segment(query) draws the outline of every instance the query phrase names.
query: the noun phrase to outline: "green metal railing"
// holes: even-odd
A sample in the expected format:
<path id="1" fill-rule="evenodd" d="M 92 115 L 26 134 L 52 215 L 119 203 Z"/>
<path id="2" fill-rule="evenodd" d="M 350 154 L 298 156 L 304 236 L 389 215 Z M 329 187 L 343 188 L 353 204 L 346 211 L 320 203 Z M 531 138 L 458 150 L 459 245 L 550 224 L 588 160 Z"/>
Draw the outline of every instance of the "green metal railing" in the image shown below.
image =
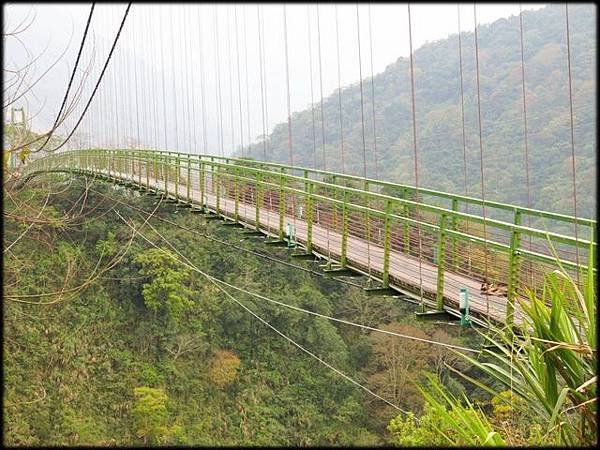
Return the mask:
<path id="1" fill-rule="evenodd" d="M 335 253 L 342 268 L 347 266 L 350 238 L 369 239 L 369 243 L 383 251 L 381 270 L 375 272 L 385 287 L 400 281 L 393 279 L 390 254 L 394 252 L 420 258 L 436 266 L 435 292 L 429 293 L 438 310 L 444 309 L 449 299 L 443 294 L 447 284 L 446 271 L 507 286 L 506 321 L 512 323 L 516 296 L 525 296 L 526 289 L 539 289 L 545 273 L 552 270 L 557 262 L 548 245 L 555 247 L 562 265 L 575 273 L 586 269 L 588 253 L 592 248 L 595 271 L 596 235 L 596 222 L 592 220 L 436 191 L 347 175 L 285 165 L 241 159 L 163 151 L 120 149 L 90 149 L 60 153 L 33 161 L 24 170 L 24 178 L 40 172 L 73 172 L 129 181 L 150 190 L 164 193 L 175 200 L 199 204 L 204 208 L 208 197 L 215 198 L 211 207 L 218 214 L 226 214 L 236 221 L 241 221 L 240 204 L 248 207 L 248 195 L 254 211 L 252 219 L 246 215 L 244 221 L 253 224 L 256 230 L 266 229 L 281 240 L 286 239 L 285 218 L 294 217 L 306 224 L 306 235 L 300 242 L 308 252 L 325 250 L 315 240 L 315 227 L 325 228 L 340 234 L 341 242 Z M 569 227 L 578 227 L 578 237 L 522 224 L 524 216 L 547 221 L 550 225 L 559 223 Z M 270 211 L 278 216 L 278 220 L 266 228 L 260 217 L 263 211 Z M 486 216 L 465 212 L 467 205 L 486 207 Z M 228 199 L 234 202 L 234 210 L 228 213 L 223 206 Z M 296 211 L 298 204 L 303 208 L 302 218 Z M 369 267 L 358 267 L 364 271 L 372 272 Z M 508 214 L 512 220 L 501 219 Z"/>

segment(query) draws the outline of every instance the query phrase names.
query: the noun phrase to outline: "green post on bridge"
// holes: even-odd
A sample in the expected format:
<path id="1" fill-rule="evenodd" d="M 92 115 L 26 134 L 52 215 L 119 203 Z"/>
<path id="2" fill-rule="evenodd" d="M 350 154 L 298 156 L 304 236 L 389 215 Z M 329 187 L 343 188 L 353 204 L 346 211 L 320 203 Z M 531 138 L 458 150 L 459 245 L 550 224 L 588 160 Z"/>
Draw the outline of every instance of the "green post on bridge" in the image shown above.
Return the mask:
<path id="1" fill-rule="evenodd" d="M 238 178 L 239 170 L 236 168 L 233 169 L 234 187 L 234 218 L 235 222 L 239 222 L 239 176 Z"/>
<path id="2" fill-rule="evenodd" d="M 176 201 L 179 201 L 179 194 L 180 174 L 180 159 L 178 154 L 175 159 L 175 171 L 176 169 L 175 178 L 175 193 Z"/>
<path id="3" fill-rule="evenodd" d="M 284 178 L 285 173 L 285 169 L 281 168 L 280 182 L 279 197 L 279 239 L 283 241 L 285 236 L 284 223 L 284 218 L 286 202 L 285 201 L 285 195 L 284 184 L 285 176 Z"/>
<path id="4" fill-rule="evenodd" d="M 168 154 L 163 157 L 163 170 L 164 176 L 165 194 L 168 198 L 169 193 L 168 192 L 168 188 L 169 172 L 168 167 L 169 161 L 168 157 L 169 158 Z"/>
<path id="5" fill-rule="evenodd" d="M 205 185 L 205 165 L 204 163 L 200 158 L 199 163 L 199 178 L 200 200 L 200 205 L 202 209 L 204 209 Z"/>
<path id="6" fill-rule="evenodd" d="M 517 288 L 519 279 L 520 259 L 519 249 L 520 243 L 520 233 L 514 228 L 511 233 L 509 256 L 509 275 L 507 291 L 506 325 L 511 329 L 514 321 L 514 303 L 517 296 Z M 519 210 L 515 210 L 514 217 L 514 225 L 521 225 L 521 213 Z"/>
<path id="7" fill-rule="evenodd" d="M 403 252 L 409 255 L 410 249 L 410 238 L 408 221 L 404 221 L 403 230 L 404 230 L 403 235 Z M 407 218 L 409 217 L 409 206 L 405 204 L 402 207 L 403 216 Z M 408 196 L 408 190 L 405 188 L 402 189 L 402 194 L 401 198 L 406 200 Z"/>
<path id="8" fill-rule="evenodd" d="M 306 249 L 307 253 L 311 253 L 312 251 L 313 220 L 313 195 L 314 185 L 308 181 L 308 190 L 307 194 L 305 198 L 306 220 L 307 224 L 307 234 Z"/>
<path id="9" fill-rule="evenodd" d="M 220 215 L 220 166 L 216 166 L 216 172 L 214 171 L 215 167 L 213 165 L 213 176 L 214 178 L 213 183 L 215 183 L 216 187 L 216 213 Z"/>
<path id="10" fill-rule="evenodd" d="M 384 232 L 384 245 L 383 268 L 383 274 L 382 279 L 384 287 L 389 287 L 389 272 L 390 258 L 391 236 L 391 222 L 392 204 L 391 200 L 387 200 L 386 205 L 385 211 Z"/>
<path id="11" fill-rule="evenodd" d="M 440 218 L 439 227 L 438 255 L 437 268 L 436 302 L 436 308 L 438 311 L 442 311 L 444 306 L 443 300 L 444 280 L 444 265 L 445 259 L 446 237 L 445 229 L 446 225 L 446 214 L 441 214 Z"/>
<path id="12" fill-rule="evenodd" d="M 187 154 L 187 200 L 189 204 L 191 201 L 191 156 Z"/>
<path id="13" fill-rule="evenodd" d="M 458 248 L 457 239 L 454 235 L 451 239 L 452 251 L 452 267 L 455 271 L 458 267 Z M 458 227 L 458 220 L 456 215 L 452 215 L 451 220 L 451 227 L 452 231 L 457 231 Z M 457 199 L 452 199 L 452 211 L 458 212 L 459 203 Z"/>
<path id="14" fill-rule="evenodd" d="M 341 256 L 340 263 L 342 268 L 345 268 L 347 263 L 348 227 L 348 221 L 349 217 L 348 210 L 348 199 L 349 195 L 347 191 L 344 189 L 343 196 L 342 224 L 342 233 L 341 252 Z"/>
<path id="15" fill-rule="evenodd" d="M 262 175 L 257 173 L 256 177 L 255 192 L 256 192 L 255 197 L 255 230 L 260 232 L 260 208 L 262 207 L 263 203 Z"/>

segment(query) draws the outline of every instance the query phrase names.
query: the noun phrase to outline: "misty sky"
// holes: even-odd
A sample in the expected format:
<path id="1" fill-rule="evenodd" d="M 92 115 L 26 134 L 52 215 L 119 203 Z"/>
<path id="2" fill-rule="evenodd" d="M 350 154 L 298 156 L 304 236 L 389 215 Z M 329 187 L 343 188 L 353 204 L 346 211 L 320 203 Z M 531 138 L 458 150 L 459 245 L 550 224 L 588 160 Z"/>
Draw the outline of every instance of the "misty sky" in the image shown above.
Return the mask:
<path id="1" fill-rule="evenodd" d="M 163 142 L 182 151 L 202 151 L 189 148 L 202 142 L 201 95 L 201 68 L 204 68 L 204 115 L 209 153 L 217 153 L 221 134 L 226 154 L 240 143 L 240 134 L 245 145 L 262 133 L 262 113 L 257 4 L 133 4 L 119 43 L 99 92 L 80 130 L 89 136 L 87 144 L 104 145 L 123 145 L 126 137 L 136 137 L 137 142 L 148 146 Z M 34 24 L 19 37 L 33 57 L 43 53 L 28 80 L 33 81 L 66 49 L 66 54 L 30 94 L 13 106 L 26 106 L 33 116 L 32 127 L 40 131 L 51 125 L 60 105 L 89 11 L 90 4 L 45 4 L 5 4 L 5 32 L 13 30 L 29 13 L 35 12 Z M 321 96 L 317 36 L 317 5 L 289 4 L 286 8 L 288 40 L 290 99 L 292 111 L 309 107 L 311 102 L 311 57 L 313 99 L 317 103 Z M 407 4 L 361 4 L 358 8 L 360 23 L 362 75 L 364 79 L 371 75 L 371 56 L 375 75 L 399 57 L 409 55 Z M 359 76 L 356 4 L 337 5 L 341 81 L 338 80 L 336 25 L 336 5 L 319 5 L 323 95 L 327 96 L 336 91 L 339 82 L 344 86 L 358 82 Z M 265 4 L 260 7 L 264 29 L 264 89 L 268 116 L 268 131 L 287 118 L 287 98 L 282 4 Z M 84 50 L 82 68 L 92 61 L 91 72 L 83 91 L 86 100 L 98 76 L 125 9 L 126 4 L 97 4 L 92 23 L 93 36 Z M 416 4 L 411 6 L 414 51 L 426 42 L 445 38 L 458 31 L 457 4 Z M 519 13 L 518 4 L 482 4 L 477 6 L 477 23 L 483 24 Z M 5 68 L 14 69 L 28 60 L 22 45 L 11 37 L 5 40 Z M 472 31 L 474 25 L 473 4 L 461 4 L 461 31 Z M 218 27 L 219 74 L 216 69 L 215 13 Z M 58 131 L 65 135 L 75 123 L 72 118 Z M 221 117 L 218 113 L 218 79 L 221 87 Z M 524 4 L 523 9 L 539 9 L 542 4 Z M 370 23 L 373 52 L 370 52 Z M 82 110 L 81 102 L 76 109 L 78 116 Z M 163 126 L 165 115 L 168 129 Z"/>

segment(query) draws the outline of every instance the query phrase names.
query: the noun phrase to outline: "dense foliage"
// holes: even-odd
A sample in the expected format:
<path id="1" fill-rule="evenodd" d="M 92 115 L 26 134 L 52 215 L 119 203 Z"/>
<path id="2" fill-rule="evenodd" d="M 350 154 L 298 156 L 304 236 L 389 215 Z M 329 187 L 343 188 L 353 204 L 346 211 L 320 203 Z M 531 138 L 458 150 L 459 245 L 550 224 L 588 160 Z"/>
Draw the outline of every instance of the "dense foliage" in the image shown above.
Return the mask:
<path id="1" fill-rule="evenodd" d="M 344 379 L 264 326 L 197 272 L 173 259 L 179 251 L 201 270 L 246 289 L 295 306 L 365 324 L 446 342 L 463 343 L 469 334 L 455 326 L 414 321 L 414 306 L 392 297 L 367 297 L 360 289 L 259 257 L 239 249 L 250 249 L 296 264 L 286 249 L 273 249 L 252 238 L 240 242 L 240 233 L 163 203 L 145 226 L 146 215 L 124 204 L 150 212 L 156 207 L 156 199 L 90 180 L 40 177 L 6 198 L 5 244 L 9 245 L 26 232 L 8 251 L 4 267 L 4 440 L 9 445 L 138 444 L 269 445 L 372 445 L 390 442 L 386 427 L 397 411 Z M 416 387 L 424 367 L 435 367 L 456 395 L 465 390 L 444 368 L 443 362 L 456 363 L 456 356 L 441 348 L 379 334 L 282 308 L 227 289 L 239 301 L 301 345 L 391 402 L 420 414 L 424 402 Z M 23 226 L 17 216 L 35 216 L 41 208 L 49 222 Z M 119 215 L 136 226 L 157 248 L 135 235 Z M 468 395 L 484 400 L 484 392 L 475 388 Z M 32 210 L 18 210 L 24 200 Z"/>
<path id="2" fill-rule="evenodd" d="M 466 175 L 463 166 L 463 136 L 462 132 L 458 34 L 424 45 L 415 51 L 416 121 L 420 186 L 461 194 L 467 193 L 476 197 L 481 197 L 480 159 L 474 32 L 463 32 L 461 36 L 464 85 Z M 523 12 L 524 54 L 527 104 L 529 171 L 532 206 L 540 209 L 573 214 L 568 70 L 564 4 L 554 4 L 537 11 Z M 478 33 L 484 177 L 484 196 L 488 199 L 527 206 L 519 18 L 514 16 L 479 27 Z M 371 78 L 363 79 L 367 176 L 403 183 L 415 184 L 414 173 L 410 70 L 409 59 L 402 57 L 374 77 L 376 150 L 373 137 Z M 578 215 L 588 217 L 595 216 L 596 156 L 596 6 L 592 4 L 569 4 L 569 11 L 574 107 L 574 133 Z M 325 136 L 321 137 L 321 117 L 320 102 L 315 103 L 316 136 L 313 141 L 313 115 L 310 109 L 293 113 L 291 120 L 295 164 L 363 175 L 363 149 L 359 83 L 342 88 L 342 114 L 345 158 L 341 154 L 340 123 L 337 91 L 323 100 Z M 289 164 L 287 122 L 275 126 L 266 143 L 267 159 Z M 262 141 L 250 147 L 249 155 L 262 160 L 264 151 Z M 350 48 L 341 51 L 356 51 Z"/>

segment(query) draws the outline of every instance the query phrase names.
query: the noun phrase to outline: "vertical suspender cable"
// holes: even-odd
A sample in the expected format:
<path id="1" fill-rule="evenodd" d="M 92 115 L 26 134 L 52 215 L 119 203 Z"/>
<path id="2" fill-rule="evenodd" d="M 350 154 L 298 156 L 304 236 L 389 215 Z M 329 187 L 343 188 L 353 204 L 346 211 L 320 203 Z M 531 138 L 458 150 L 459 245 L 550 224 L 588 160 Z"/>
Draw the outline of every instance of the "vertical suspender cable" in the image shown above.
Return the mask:
<path id="1" fill-rule="evenodd" d="M 189 21 L 191 14 L 185 11 L 187 4 L 183 4 L 181 17 L 183 24 L 184 32 L 182 33 L 185 43 L 184 48 L 186 65 L 185 76 L 186 90 L 184 94 L 186 98 L 187 110 L 188 142 L 188 147 L 187 152 L 192 154 L 192 147 L 193 149 L 193 153 L 198 153 L 196 126 L 195 95 L 195 84 L 193 78 L 188 75 L 193 66 L 190 41 L 191 33 L 189 30 Z M 190 84 L 190 79 L 192 80 L 191 85 Z"/>
<path id="2" fill-rule="evenodd" d="M 169 7 L 170 27 L 171 60 L 173 83 L 173 98 L 172 100 L 174 108 L 174 120 L 175 142 L 175 151 L 180 151 L 179 144 L 178 115 L 178 107 L 176 89 L 177 78 L 176 77 L 176 63 L 175 59 L 174 38 L 174 33 L 173 12 L 172 7 Z"/>
<path id="3" fill-rule="evenodd" d="M 261 11 L 261 18 L 260 23 L 262 38 L 263 36 L 262 42 L 263 68 L 263 75 L 265 94 L 265 123 L 266 133 L 269 134 L 269 126 L 268 103 L 268 94 L 267 71 L 267 66 L 265 46 L 266 39 L 265 37 L 264 22 L 262 19 L 262 8 Z M 270 138 L 267 142 L 267 151 L 272 158 Z"/>
<path id="4" fill-rule="evenodd" d="M 291 112 L 291 99 L 290 94 L 289 71 L 288 43 L 287 20 L 287 11 L 286 2 L 283 5 L 283 15 L 284 35 L 285 57 L 286 78 L 287 96 L 288 129 L 288 143 L 290 155 L 290 166 L 294 166 L 293 151 L 292 133 Z M 295 246 L 296 220 L 296 198 L 295 194 L 292 194 L 292 209 L 294 241 Z M 288 237 L 290 244 L 291 242 L 292 236 Z M 286 195 L 284 191 L 283 195 Z"/>
<path id="5" fill-rule="evenodd" d="M 360 97 L 361 105 L 361 130 L 363 153 L 363 177 L 366 186 L 367 173 L 366 152 L 365 126 L 364 115 L 364 98 L 363 93 L 362 70 L 361 45 L 360 30 L 360 25 L 359 6 L 356 2 L 357 37 L 358 56 L 359 76 Z M 365 216 L 365 235 L 367 246 L 367 262 L 369 282 L 371 281 L 371 269 L 370 246 L 370 230 L 369 215 L 368 212 Z M 365 208 L 369 207 L 368 197 L 365 197 Z"/>
<path id="6" fill-rule="evenodd" d="M 215 48 L 216 50 L 215 55 L 216 59 L 215 70 L 217 86 L 216 99 L 216 104 L 218 112 L 218 127 L 219 131 L 218 136 L 218 142 L 221 156 L 224 157 L 224 134 L 223 130 L 222 107 L 221 81 L 220 58 L 220 48 L 219 43 L 220 39 L 219 34 L 219 26 L 217 5 L 215 2 L 214 7 L 214 28 Z"/>
<path id="7" fill-rule="evenodd" d="M 458 38 L 459 70 L 460 80 L 461 113 L 461 126 L 463 150 L 463 173 L 464 195 L 468 196 L 467 152 L 465 122 L 464 95 L 464 78 L 463 69 L 461 23 L 460 10 L 460 4 L 457 2 Z M 467 244 L 467 259 L 468 273 L 471 273 L 471 245 L 469 241 Z M 465 211 L 468 215 L 469 209 L 469 204 L 465 203 Z M 466 221 L 466 231 L 469 232 L 469 221 Z"/>
<path id="8" fill-rule="evenodd" d="M 235 45 L 237 68 L 238 93 L 239 107 L 240 131 L 241 153 L 242 157 L 244 156 L 243 123 L 242 109 L 241 86 L 240 66 L 239 51 L 239 40 L 238 23 L 237 8 L 237 4 L 234 3 L 234 17 L 235 35 L 236 45 Z"/>
<path id="9" fill-rule="evenodd" d="M 248 71 L 249 65 L 248 65 L 247 34 L 247 17 L 246 6 L 247 5 L 243 4 L 243 29 L 244 57 L 245 77 L 246 93 L 246 115 L 247 119 L 248 143 L 248 150 L 247 155 L 250 156 L 250 146 L 252 142 L 251 129 L 249 102 L 249 82 Z"/>
<path id="10" fill-rule="evenodd" d="M 323 170 L 326 171 L 327 169 L 326 161 L 325 142 L 324 108 L 323 93 L 322 64 L 321 43 L 320 25 L 319 2 L 316 6 L 317 18 L 317 36 L 318 44 L 319 66 L 320 97 L 321 119 L 321 134 L 322 142 L 323 164 Z M 330 234 L 329 232 L 330 224 L 326 221 L 325 225 L 327 245 L 327 254 L 328 262 L 331 262 L 330 239 Z M 319 211 L 318 204 L 317 207 L 317 221 L 320 225 Z"/>
<path id="11" fill-rule="evenodd" d="M 153 92 L 158 92 L 158 81 L 157 64 L 155 64 L 155 53 L 152 49 L 156 48 L 155 40 L 156 36 L 152 31 L 154 28 L 152 25 L 154 14 L 150 14 L 149 10 L 147 31 L 149 36 L 149 42 L 151 43 L 151 47 L 149 50 L 151 66 L 152 83 L 151 87 Z M 158 152 L 159 146 L 159 127 L 160 123 L 159 118 L 159 105 L 155 95 L 152 95 L 154 132 L 154 147 Z M 156 173 L 154 178 L 157 178 Z"/>
<path id="12" fill-rule="evenodd" d="M 525 175 L 526 183 L 527 207 L 531 208 L 530 182 L 529 171 L 528 137 L 527 108 L 527 102 L 525 76 L 524 47 L 523 29 L 522 4 L 519 2 L 519 21 L 520 43 L 521 68 L 522 82 L 523 112 L 524 138 Z M 532 267 L 529 265 L 529 271 L 531 275 L 530 282 L 533 287 L 533 274 Z M 530 234 L 528 238 L 529 246 L 530 251 L 532 248 L 532 239 Z M 531 217 L 529 214 L 527 217 L 529 227 L 531 227 Z"/>
<path id="13" fill-rule="evenodd" d="M 313 149 L 313 166 L 316 170 L 318 168 L 316 150 L 316 139 L 315 118 L 314 99 L 313 76 L 312 53 L 312 45 L 311 22 L 310 6 L 311 5 L 307 4 L 307 33 L 308 41 L 309 61 L 310 83 L 311 107 L 312 127 Z"/>
<path id="14" fill-rule="evenodd" d="M 288 124 L 288 143 L 290 162 L 290 166 L 294 166 L 293 153 L 292 136 L 291 113 L 290 91 L 289 76 L 288 44 L 287 21 L 286 6 L 286 2 L 283 5 L 283 14 L 284 36 L 285 57 L 286 79 L 287 102 Z"/>
<path id="15" fill-rule="evenodd" d="M 480 80 L 479 71 L 479 62 L 478 41 L 477 24 L 476 5 L 475 2 L 473 6 L 474 18 L 475 55 L 476 57 L 476 73 L 477 95 L 478 118 L 479 132 L 480 165 L 481 187 L 482 208 L 483 224 L 484 250 L 484 270 L 485 282 L 489 282 L 488 275 L 488 265 L 487 261 L 488 255 L 487 241 L 486 224 L 486 211 L 484 189 L 484 174 L 483 151 L 482 125 L 481 116 Z M 485 293 L 486 301 L 486 314 L 489 318 L 489 295 L 487 289 Z"/>
<path id="16" fill-rule="evenodd" d="M 411 78 L 411 93 L 412 115 L 413 140 L 414 162 L 415 184 L 415 201 L 419 203 L 419 195 L 418 191 L 419 187 L 418 168 L 418 152 L 417 145 L 416 122 L 416 104 L 415 91 L 414 68 L 414 58 L 412 42 L 412 28 L 410 2 L 407 4 L 408 11 L 410 66 Z M 422 277 L 422 250 L 421 229 L 420 224 L 417 227 L 419 254 L 419 285 L 422 311 L 424 311 L 423 282 Z M 418 215 L 418 210 L 414 212 Z"/>
<path id="17" fill-rule="evenodd" d="M 230 111 L 231 139 L 231 147 L 228 154 L 232 155 L 235 150 L 235 130 L 234 119 L 233 96 L 232 66 L 231 44 L 230 31 L 231 26 L 230 15 L 230 8 L 227 8 L 227 31 L 226 35 L 227 39 L 227 51 L 229 79 L 229 89 Z"/>
<path id="18" fill-rule="evenodd" d="M 467 166 L 466 143 L 465 121 L 464 104 L 464 79 L 463 70 L 462 47 L 460 8 L 460 4 L 457 3 L 458 33 L 458 42 L 459 64 L 460 85 L 461 107 L 461 125 L 462 133 L 463 155 L 463 179 L 464 195 L 468 196 Z M 468 203 L 465 205 L 467 209 L 466 211 L 468 214 Z"/>
<path id="19" fill-rule="evenodd" d="M 236 46 L 235 45 L 236 51 L 237 70 L 238 90 L 239 110 L 240 126 L 240 132 L 241 152 L 241 156 L 244 157 L 244 141 L 243 122 L 241 88 L 241 74 L 240 69 L 239 46 L 238 18 L 237 11 L 237 4 L 234 4 L 234 18 Z M 244 194 L 244 197 L 242 197 L 242 201 L 244 209 L 244 217 L 246 217 L 247 205 Z M 248 39 L 245 32 L 244 34 L 244 40 Z M 250 151 L 250 147 L 248 144 L 248 152 Z M 245 194 L 245 189 L 242 190 Z"/>
<path id="20" fill-rule="evenodd" d="M 137 142 L 136 147 L 140 145 L 141 141 L 140 127 L 139 112 L 138 87 L 137 65 L 136 52 L 136 41 L 135 36 L 137 31 L 137 27 L 134 28 L 135 19 L 131 25 L 131 29 L 133 49 L 133 55 L 134 77 L 135 105 L 136 111 L 136 122 Z M 129 63 L 129 57 L 128 60 Z"/>
<path id="21" fill-rule="evenodd" d="M 200 83 L 201 105 L 202 124 L 203 136 L 203 153 L 208 155 L 207 142 L 206 111 L 205 88 L 205 73 L 204 68 L 205 64 L 204 53 L 204 45 L 203 32 L 204 28 L 203 23 L 203 17 L 200 12 L 201 5 L 198 5 L 197 11 L 198 25 L 199 50 L 200 58 Z"/>
<path id="22" fill-rule="evenodd" d="M 164 132 L 165 146 L 165 150 L 168 150 L 168 128 L 166 106 L 166 97 L 165 76 L 164 67 L 165 69 L 164 52 L 164 39 L 159 39 L 160 46 L 161 62 L 160 66 L 161 70 L 162 91 L 163 109 Z M 164 14 L 161 14 L 159 19 L 160 23 L 160 34 L 163 38 L 165 35 L 163 27 L 163 22 Z M 161 9 L 164 7 L 161 5 Z"/>
<path id="23" fill-rule="evenodd" d="M 125 53 L 127 47 L 123 47 L 121 50 L 119 59 L 122 70 L 126 76 L 119 76 L 119 88 L 121 91 L 120 98 L 122 98 L 124 106 L 123 111 L 124 134 L 123 147 L 121 148 L 126 148 L 131 146 L 132 132 L 132 113 L 131 113 L 133 101 L 132 100 L 132 93 L 130 88 L 131 80 L 129 57 Z"/>
<path id="24" fill-rule="evenodd" d="M 570 132 L 571 150 L 573 201 L 573 214 L 575 218 L 575 239 L 578 240 L 577 204 L 576 181 L 576 159 L 574 141 L 574 127 L 573 104 L 572 84 L 571 55 L 569 24 L 569 20 L 568 3 L 565 3 L 566 36 L 567 46 L 568 77 L 569 83 L 569 97 L 570 119 Z M 576 244 L 576 263 L 579 267 L 580 262 L 579 257 L 579 248 Z M 577 279 L 579 284 L 579 269 L 577 272 Z"/>
<path id="25" fill-rule="evenodd" d="M 259 41 L 260 52 L 262 56 L 261 65 L 261 73 L 264 83 L 264 109 L 265 117 L 264 121 L 266 130 L 263 134 L 264 138 L 264 148 L 265 154 L 269 154 L 267 160 L 273 158 L 272 150 L 270 144 L 270 139 L 266 139 L 269 132 L 268 109 L 268 99 L 267 95 L 268 93 L 265 44 L 266 38 L 264 26 L 263 13 L 262 5 L 259 5 L 258 11 L 259 27 Z M 266 225 L 268 231 L 271 231 L 271 212 L 273 208 L 273 194 L 271 189 L 267 190 L 268 196 L 268 209 Z"/>
<path id="26" fill-rule="evenodd" d="M 317 18 L 317 34 L 318 46 L 319 68 L 320 97 L 321 121 L 322 146 L 323 160 L 323 170 L 327 170 L 326 158 L 325 145 L 325 136 L 324 113 L 323 89 L 322 68 L 321 39 L 320 25 L 319 2 L 316 6 Z"/>
<path id="27" fill-rule="evenodd" d="M 346 173 L 345 166 L 344 136 L 343 131 L 342 99 L 341 90 L 341 77 L 340 56 L 339 33 L 338 6 L 336 2 L 335 7 L 335 18 L 336 38 L 337 60 L 338 84 L 338 101 L 339 107 L 340 129 L 341 160 L 342 168 L 342 173 Z"/>
<path id="28" fill-rule="evenodd" d="M 147 51 L 149 56 L 150 66 L 150 78 L 149 82 L 150 92 L 158 93 L 160 91 L 156 59 L 156 53 L 153 49 L 158 48 L 155 39 L 156 37 L 153 31 L 155 28 L 154 24 L 155 18 L 155 7 L 149 6 L 148 13 L 146 17 L 146 36 L 150 46 Z M 151 95 L 152 99 L 152 124 L 154 129 L 153 133 L 149 132 L 149 138 L 153 143 L 152 147 L 155 152 L 159 152 L 161 137 L 159 133 L 160 123 L 160 102 L 156 97 L 158 95 Z M 155 190 L 158 190 L 159 182 L 159 168 L 158 164 L 154 163 L 149 166 L 152 174 L 153 183 Z M 148 181 L 150 182 L 150 177 Z"/>
<path id="29" fill-rule="evenodd" d="M 259 58 L 260 85 L 261 95 L 261 103 L 262 133 L 263 155 L 263 160 L 267 162 L 267 141 L 265 119 L 265 103 L 263 77 L 263 63 L 262 40 L 261 24 L 260 5 L 258 4 L 256 5 L 257 11 L 257 26 L 258 36 Z"/>
<path id="30" fill-rule="evenodd" d="M 147 137 L 147 130 L 149 126 L 149 108 L 146 104 L 150 101 L 147 95 L 142 95 L 140 99 L 141 120 L 140 121 L 140 144 L 142 148 L 147 149 L 149 148 Z M 139 59 L 140 69 L 139 86 L 136 80 L 136 93 L 139 97 L 137 91 L 141 90 L 142 93 L 151 92 L 145 90 L 147 76 L 145 68 L 146 60 L 144 52 L 142 48 L 140 48 L 139 53 L 141 55 Z M 132 33 L 138 33 L 143 42 L 144 25 L 143 22 L 144 13 L 140 9 L 138 24 Z M 138 46 L 134 44 L 134 48 Z M 137 66 L 136 62 L 133 63 Z"/>
<path id="31" fill-rule="evenodd" d="M 371 9 L 371 2 L 369 2 L 368 5 L 369 39 L 370 57 L 371 85 L 372 109 L 373 138 L 374 165 L 375 171 L 375 178 L 379 180 L 379 166 L 377 148 L 376 118 L 375 109 L 375 95 L 374 80 L 373 57 L 373 43 L 372 32 Z"/>
<path id="32" fill-rule="evenodd" d="M 120 148 L 120 131 L 119 126 L 120 122 L 119 117 L 119 111 L 118 98 L 119 98 L 117 77 L 116 70 L 114 70 L 114 65 L 111 66 L 112 70 L 111 71 L 113 83 L 113 91 L 114 103 L 115 109 L 114 114 L 116 130 L 116 144 L 113 148 Z M 111 17 L 113 11 L 111 8 Z M 116 60 L 116 54 L 115 57 Z"/>

